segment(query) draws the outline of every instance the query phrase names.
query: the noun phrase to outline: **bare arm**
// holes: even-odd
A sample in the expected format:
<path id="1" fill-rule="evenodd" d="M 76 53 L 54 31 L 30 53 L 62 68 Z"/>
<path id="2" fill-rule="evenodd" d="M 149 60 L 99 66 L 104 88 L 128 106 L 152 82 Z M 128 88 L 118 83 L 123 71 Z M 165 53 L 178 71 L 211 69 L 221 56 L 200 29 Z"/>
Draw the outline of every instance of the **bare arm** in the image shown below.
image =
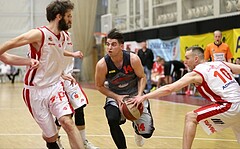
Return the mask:
<path id="1" fill-rule="evenodd" d="M 141 96 L 144 90 L 146 83 L 146 76 L 144 72 L 144 70 L 140 59 L 136 54 L 132 54 L 131 52 L 131 66 L 133 67 L 134 71 L 138 77 L 139 78 L 138 85 L 138 96 Z"/>
<path id="2" fill-rule="evenodd" d="M 171 93 L 179 90 L 188 85 L 192 83 L 199 84 L 203 83 L 202 82 L 202 77 L 198 74 L 195 72 L 192 72 L 185 74 L 182 78 L 175 82 L 171 84 L 166 85 L 154 91 L 142 96 L 138 97 L 137 96 L 133 102 L 134 104 L 138 105 L 145 100 L 151 98 L 156 98 L 164 96 L 171 94 Z"/>
<path id="3" fill-rule="evenodd" d="M 65 50 L 64 51 L 64 56 L 71 57 L 78 58 L 82 59 L 83 57 L 83 53 L 80 51 L 72 52 Z"/>
<path id="4" fill-rule="evenodd" d="M 0 60 L 5 63 L 11 65 L 16 65 L 20 66 L 24 65 L 34 67 L 38 66 L 39 62 L 36 60 L 29 58 L 27 58 L 19 56 L 6 53 L 2 53 L 4 54 L 0 55 Z"/>
<path id="5" fill-rule="evenodd" d="M 107 66 L 105 61 L 103 57 L 101 60 L 100 59 L 96 66 L 95 75 L 95 85 L 96 89 L 106 96 L 109 97 L 113 98 L 114 99 L 118 101 L 116 102 L 122 102 L 122 96 L 119 95 L 111 91 L 107 88 L 104 85 L 104 83 L 106 79 L 107 70 Z"/>
<path id="6" fill-rule="evenodd" d="M 229 68 L 230 66 L 230 68 L 234 74 L 240 74 L 240 65 L 234 64 L 230 62 L 224 62 Z"/>
<path id="7" fill-rule="evenodd" d="M 32 44 L 41 43 L 42 37 L 42 33 L 37 29 L 33 29 L 21 35 L 6 42 L 1 45 L 0 46 L 0 55 L 1 55 L 5 52 L 13 48 L 19 47 L 24 45 L 32 43 Z"/>

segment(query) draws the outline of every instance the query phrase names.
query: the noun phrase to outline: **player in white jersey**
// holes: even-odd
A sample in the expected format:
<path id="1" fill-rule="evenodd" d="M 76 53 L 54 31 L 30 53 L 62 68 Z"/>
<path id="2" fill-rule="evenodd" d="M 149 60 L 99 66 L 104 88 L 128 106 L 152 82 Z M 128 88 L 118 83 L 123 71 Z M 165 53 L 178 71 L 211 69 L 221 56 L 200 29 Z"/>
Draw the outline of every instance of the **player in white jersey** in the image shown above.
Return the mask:
<path id="1" fill-rule="evenodd" d="M 42 130 L 43 139 L 47 142 L 47 147 L 50 149 L 59 149 L 59 148 L 56 142 L 58 135 L 57 129 L 53 115 L 58 118 L 58 120 L 67 134 L 71 148 L 83 149 L 84 147 L 81 137 L 76 126 L 75 126 L 71 116 L 74 111 L 70 104 L 63 88 L 63 85 L 61 81 L 61 76 L 64 68 L 64 64 L 62 60 L 64 57 L 64 50 L 66 46 L 66 38 L 63 31 L 70 28 L 72 21 L 72 12 L 74 5 L 70 0 L 62 0 L 60 1 L 56 0 L 49 4 L 46 9 L 46 15 L 49 22 L 47 26 L 36 29 L 33 29 L 13 39 L 8 41 L 1 46 L 0 47 L 0 54 L 1 54 L 10 49 L 29 44 L 31 49 L 29 56 L 30 57 L 39 61 L 39 67 L 36 69 L 28 69 L 25 75 L 23 95 L 26 104 L 33 117 Z"/>
<path id="2" fill-rule="evenodd" d="M 148 94 L 141 96 L 137 97 L 131 102 L 138 105 L 146 99 L 159 97 L 168 95 L 176 91 L 193 83 L 201 94 L 205 99 L 213 102 L 213 104 L 207 105 L 199 108 L 193 111 L 187 113 L 185 119 L 185 123 L 183 137 L 183 149 L 190 149 L 192 145 L 196 132 L 197 124 L 200 124 L 205 131 L 209 134 L 220 131 L 225 128 L 230 127 L 234 132 L 239 143 L 240 143 L 240 88 L 238 84 L 234 78 L 233 74 L 240 74 L 240 65 L 238 65 L 226 62 L 204 62 L 204 50 L 200 47 L 191 47 L 186 50 L 185 59 L 186 57 L 185 63 L 192 71 L 186 74 L 179 80 L 171 84 L 162 87 Z"/>
<path id="3" fill-rule="evenodd" d="M 99 147 L 96 147 L 90 142 L 86 139 L 85 130 L 84 108 L 88 104 L 88 100 L 86 95 L 82 88 L 81 88 L 80 84 L 76 83 L 73 83 L 68 80 L 63 80 L 63 85 L 70 102 L 73 107 L 75 111 L 74 116 L 75 114 L 75 124 L 77 127 L 84 143 L 85 149 L 96 149 Z M 65 57 L 64 60 L 64 66 L 65 70 L 63 72 L 64 75 L 62 76 L 68 76 L 73 77 L 72 74 L 74 66 L 74 57 L 82 58 L 83 56 L 82 52 L 80 51 L 73 52 L 73 46 L 69 32 L 65 31 L 66 41 L 66 50 L 71 53 L 67 53 L 73 57 Z M 60 130 L 61 126 L 58 122 L 58 120 L 54 121 Z M 57 142 L 58 143 L 61 147 L 60 136 Z"/>

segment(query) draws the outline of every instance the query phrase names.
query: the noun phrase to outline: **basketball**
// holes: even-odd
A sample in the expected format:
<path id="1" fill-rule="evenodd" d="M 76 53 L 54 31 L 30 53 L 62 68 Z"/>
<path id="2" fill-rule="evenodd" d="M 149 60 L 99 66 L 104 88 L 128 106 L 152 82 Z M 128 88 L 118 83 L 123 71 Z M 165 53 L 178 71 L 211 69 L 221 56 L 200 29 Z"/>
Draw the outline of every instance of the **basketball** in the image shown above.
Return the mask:
<path id="1" fill-rule="evenodd" d="M 143 104 L 141 103 L 138 107 L 134 106 L 132 108 L 132 104 L 125 102 L 128 100 L 132 98 L 130 97 L 126 97 L 123 99 L 124 103 L 121 105 L 120 109 L 122 113 L 125 118 L 132 121 L 135 120 L 139 119 L 143 112 Z"/>

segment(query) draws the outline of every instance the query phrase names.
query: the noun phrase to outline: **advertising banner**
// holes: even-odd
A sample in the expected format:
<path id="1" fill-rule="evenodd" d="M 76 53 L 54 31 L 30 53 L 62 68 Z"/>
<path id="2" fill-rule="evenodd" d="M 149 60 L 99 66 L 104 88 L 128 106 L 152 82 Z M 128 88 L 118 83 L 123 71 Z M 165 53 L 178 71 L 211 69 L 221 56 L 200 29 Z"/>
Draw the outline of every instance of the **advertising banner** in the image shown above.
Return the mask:
<path id="1" fill-rule="evenodd" d="M 180 60 L 180 51 L 179 42 L 179 38 L 173 38 L 175 39 L 167 40 L 155 39 L 147 40 L 147 42 L 148 48 L 152 49 L 152 50 L 154 54 L 154 58 L 156 58 L 156 56 L 159 56 L 165 59 L 165 61 L 176 60 Z"/>

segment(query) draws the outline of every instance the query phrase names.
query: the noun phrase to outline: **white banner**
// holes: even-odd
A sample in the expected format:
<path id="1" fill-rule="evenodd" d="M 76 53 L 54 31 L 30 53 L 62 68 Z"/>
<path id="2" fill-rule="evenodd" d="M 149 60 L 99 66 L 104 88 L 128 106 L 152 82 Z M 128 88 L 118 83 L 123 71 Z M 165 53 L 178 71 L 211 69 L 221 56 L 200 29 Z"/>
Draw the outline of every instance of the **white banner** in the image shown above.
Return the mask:
<path id="1" fill-rule="evenodd" d="M 152 49 L 152 50 L 154 54 L 154 58 L 155 60 L 156 56 L 159 56 L 165 59 L 165 61 L 176 60 L 180 60 L 180 41 L 178 37 L 170 40 L 153 39 L 147 41 L 148 48 Z"/>

